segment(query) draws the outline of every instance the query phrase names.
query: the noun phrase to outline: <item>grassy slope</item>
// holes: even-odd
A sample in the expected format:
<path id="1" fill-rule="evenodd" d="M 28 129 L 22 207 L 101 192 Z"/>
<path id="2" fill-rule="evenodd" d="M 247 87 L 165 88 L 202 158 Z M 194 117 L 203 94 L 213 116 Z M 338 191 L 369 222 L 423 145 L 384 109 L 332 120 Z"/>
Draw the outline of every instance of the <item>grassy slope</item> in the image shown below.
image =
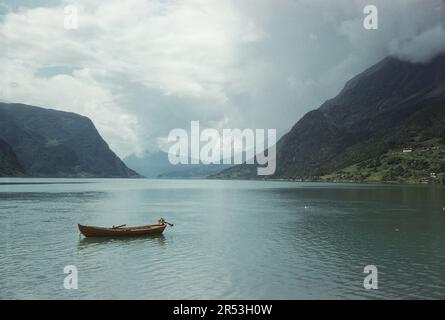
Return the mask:
<path id="1" fill-rule="evenodd" d="M 382 139 L 385 145 L 394 145 L 383 153 L 375 153 L 376 156 L 322 176 L 321 175 L 320 180 L 337 181 L 391 182 L 408 183 L 445 183 L 445 109 L 442 101 L 414 114 L 398 132 Z M 402 152 L 404 148 L 411 148 L 413 152 L 407 153 Z"/>
<path id="2" fill-rule="evenodd" d="M 378 157 L 361 162 L 321 177 L 321 180 L 330 181 L 351 181 L 374 182 L 422 183 L 445 183 L 445 146 L 439 138 L 422 141 L 418 141 L 410 153 L 405 153 L 400 149 L 394 149 L 383 154 Z"/>

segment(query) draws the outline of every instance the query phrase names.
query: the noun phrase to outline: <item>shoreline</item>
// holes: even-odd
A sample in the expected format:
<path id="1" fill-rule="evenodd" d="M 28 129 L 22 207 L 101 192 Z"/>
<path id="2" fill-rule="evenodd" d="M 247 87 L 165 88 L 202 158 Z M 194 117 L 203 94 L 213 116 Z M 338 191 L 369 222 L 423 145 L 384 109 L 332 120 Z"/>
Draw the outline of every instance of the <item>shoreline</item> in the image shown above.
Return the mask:
<path id="1" fill-rule="evenodd" d="M 370 185 L 389 185 L 412 186 L 434 186 L 445 187 L 445 184 L 439 183 L 412 183 L 393 181 L 365 181 L 343 180 L 326 180 L 304 179 L 287 179 L 289 178 L 261 179 L 237 178 L 236 179 L 226 178 L 201 177 L 199 178 L 154 178 L 140 177 L 136 178 L 118 177 L 74 177 L 70 176 L 64 177 L 53 177 L 9 176 L 1 176 L 0 181 L 11 179 L 17 180 L 26 179 L 34 180 L 47 179 L 74 179 L 91 180 L 99 179 L 110 180 L 126 180 L 124 181 L 133 180 L 137 181 L 146 180 L 177 180 L 194 181 L 201 180 L 205 181 L 209 180 L 224 181 L 248 181 L 281 182 L 321 183 L 338 184 L 348 184 L 355 185 L 353 184 Z M 75 182 L 78 183 L 88 183 L 86 182 Z"/>
<path id="2" fill-rule="evenodd" d="M 445 184 L 439 183 L 412 183 L 392 181 L 365 181 L 343 180 L 321 180 L 299 179 L 290 179 L 286 178 L 274 179 L 250 179 L 246 178 L 244 179 L 240 178 L 236 179 L 224 178 L 206 178 L 206 180 L 221 180 L 232 181 L 236 180 L 243 181 L 262 181 L 285 182 L 299 182 L 322 183 L 329 183 L 336 184 L 334 183 L 351 184 L 358 184 L 381 185 L 390 185 L 413 186 L 438 186 L 445 187 Z"/>

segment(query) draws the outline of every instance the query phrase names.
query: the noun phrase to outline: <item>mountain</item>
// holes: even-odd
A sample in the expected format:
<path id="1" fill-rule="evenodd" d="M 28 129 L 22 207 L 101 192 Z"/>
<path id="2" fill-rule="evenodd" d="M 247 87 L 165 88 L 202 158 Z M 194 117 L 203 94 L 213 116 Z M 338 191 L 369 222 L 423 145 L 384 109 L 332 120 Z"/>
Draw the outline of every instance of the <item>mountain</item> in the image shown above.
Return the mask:
<path id="1" fill-rule="evenodd" d="M 9 164 L 13 163 L 14 155 L 23 170 L 18 172 L 25 172 L 28 176 L 41 177 L 117 177 L 121 178 L 140 177 L 137 173 L 126 166 L 113 152 L 102 138 L 89 118 L 73 113 L 59 111 L 21 104 L 11 103 L 0 103 L 0 138 L 5 143 L 1 150 L 9 150 L 7 154 L 2 155 L 2 171 L 6 170 L 6 164 L 3 168 L 3 159 L 9 158 Z M 17 175 L 13 171 L 9 175 Z"/>
<path id="2" fill-rule="evenodd" d="M 127 166 L 134 168 L 138 172 L 148 178 L 156 178 L 158 175 L 170 170 L 177 170 L 178 168 L 170 163 L 168 159 L 168 153 L 160 151 L 158 152 L 146 152 L 141 156 L 131 155 L 123 159 Z"/>
<path id="3" fill-rule="evenodd" d="M 445 175 L 444 162 L 445 137 L 445 55 L 440 55 L 429 62 L 415 64 L 388 57 L 350 80 L 336 97 L 325 102 L 317 109 L 309 112 L 300 119 L 287 134 L 280 139 L 277 145 L 277 169 L 274 175 L 267 178 L 288 179 L 373 181 L 418 182 L 434 179 L 443 180 Z M 240 165 L 217 174 L 212 178 L 256 178 L 254 166 Z M 388 160 L 395 155 L 400 158 L 398 163 Z M 403 152 L 404 148 L 411 149 L 411 152 Z M 423 162 L 422 166 L 415 165 L 418 161 Z"/>
<path id="4" fill-rule="evenodd" d="M 16 156 L 13 150 L 10 145 L 5 142 L 5 141 L 0 139 L 0 176 L 22 176 L 26 174 L 24 170 L 18 161 Z"/>
<path id="5" fill-rule="evenodd" d="M 148 178 L 204 178 L 208 176 L 219 172 L 230 167 L 232 165 L 228 165 L 220 164 L 222 165 L 212 164 L 207 165 L 201 164 L 182 164 L 172 165 L 169 160 L 167 152 L 158 151 L 153 153 L 147 152 L 140 157 L 135 155 L 131 155 L 123 160 L 127 165 L 133 168 Z M 191 162 L 189 158 L 189 163 Z"/>

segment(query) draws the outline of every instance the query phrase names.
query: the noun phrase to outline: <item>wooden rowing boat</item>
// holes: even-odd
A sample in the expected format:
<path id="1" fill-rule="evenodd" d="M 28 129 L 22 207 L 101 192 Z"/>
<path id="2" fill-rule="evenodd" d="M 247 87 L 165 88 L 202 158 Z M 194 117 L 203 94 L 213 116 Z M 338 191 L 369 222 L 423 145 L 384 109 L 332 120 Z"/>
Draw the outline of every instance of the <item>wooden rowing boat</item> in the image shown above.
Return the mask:
<path id="1" fill-rule="evenodd" d="M 130 227 L 125 227 L 125 225 L 115 227 L 107 228 L 102 227 L 86 226 L 78 224 L 78 227 L 81 233 L 86 237 L 104 237 L 127 236 L 137 236 L 153 234 L 161 234 L 167 226 L 164 222 L 163 224 L 158 224 L 142 226 Z"/>

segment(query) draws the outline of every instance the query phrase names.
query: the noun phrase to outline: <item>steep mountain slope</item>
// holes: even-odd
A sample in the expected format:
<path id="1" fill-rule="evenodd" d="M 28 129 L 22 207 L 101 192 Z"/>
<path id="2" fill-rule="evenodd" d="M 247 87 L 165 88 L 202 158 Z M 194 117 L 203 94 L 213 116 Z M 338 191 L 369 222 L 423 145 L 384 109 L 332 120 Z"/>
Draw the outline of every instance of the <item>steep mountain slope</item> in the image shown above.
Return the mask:
<path id="1" fill-rule="evenodd" d="M 322 180 L 339 181 L 399 182 L 408 183 L 429 183 L 445 182 L 445 107 L 443 103 L 437 103 L 416 112 L 408 118 L 398 132 L 384 137 L 381 143 L 388 146 L 387 151 L 342 169 L 321 177 Z"/>
<path id="2" fill-rule="evenodd" d="M 444 115 L 438 111 L 445 109 L 445 55 L 441 55 L 426 64 L 415 64 L 398 60 L 391 57 L 387 58 L 350 80 L 336 97 L 327 101 L 318 109 L 307 113 L 277 144 L 277 169 L 274 175 L 268 178 L 316 179 L 355 164 L 378 157 L 392 150 L 400 149 L 412 143 L 412 133 L 417 135 L 432 126 L 440 127 Z M 227 169 L 214 177 L 219 178 L 230 178 L 234 177 L 257 178 L 247 171 L 255 172 L 245 165 Z M 433 110 L 439 112 L 436 117 L 428 117 Z M 437 129 L 435 136 L 440 139 L 441 129 Z M 413 117 L 417 119 L 429 119 L 428 121 L 414 121 Z M 413 130 L 413 120 L 416 124 Z"/>
<path id="3" fill-rule="evenodd" d="M 4 141 L 0 139 L 0 176 L 23 176 L 25 173 L 23 169 L 18 161 L 16 156 L 10 145 Z"/>
<path id="4" fill-rule="evenodd" d="M 137 173 L 130 169 L 113 153 L 97 131 L 91 120 L 86 117 L 76 114 L 20 104 L 14 104 L 0 103 L 0 138 L 11 146 L 19 162 L 28 175 L 42 177 L 138 177 Z"/>

